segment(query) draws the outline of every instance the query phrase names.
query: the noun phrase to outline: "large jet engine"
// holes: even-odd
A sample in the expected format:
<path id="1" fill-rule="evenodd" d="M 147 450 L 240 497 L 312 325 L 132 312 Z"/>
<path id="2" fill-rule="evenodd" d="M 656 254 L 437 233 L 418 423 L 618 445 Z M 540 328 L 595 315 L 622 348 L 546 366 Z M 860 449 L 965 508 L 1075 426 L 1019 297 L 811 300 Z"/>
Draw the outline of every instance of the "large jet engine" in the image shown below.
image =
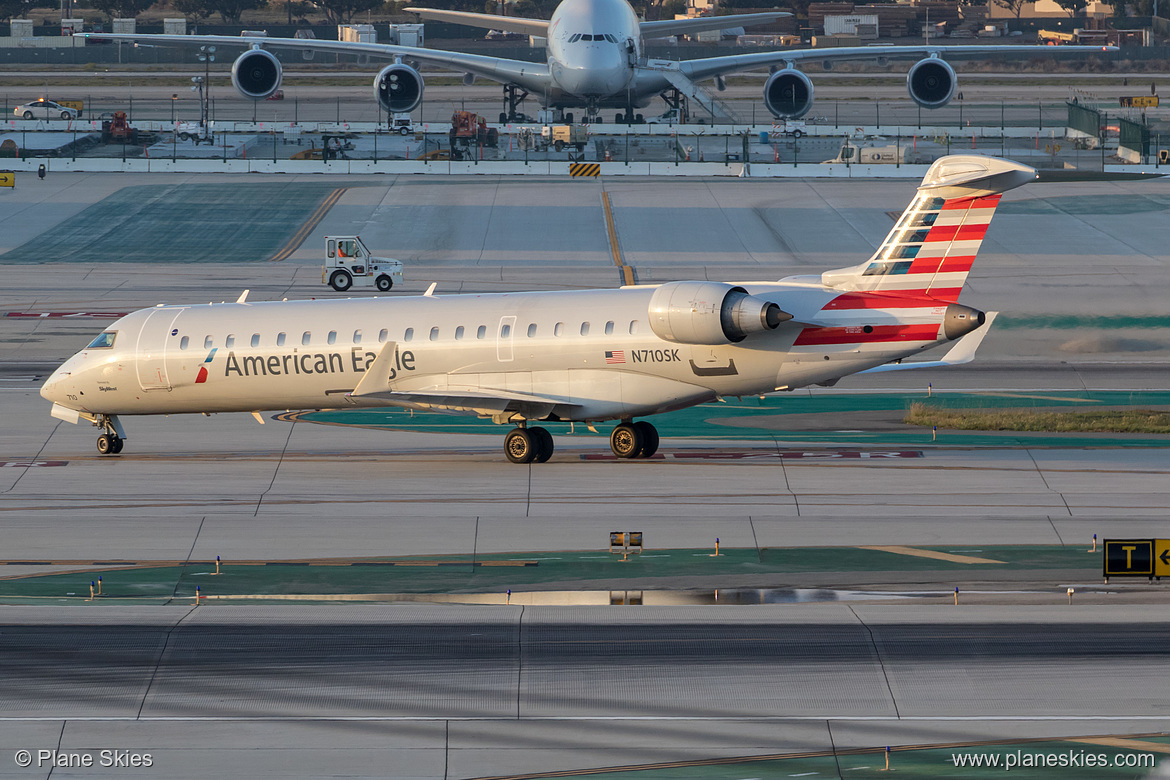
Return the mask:
<path id="1" fill-rule="evenodd" d="M 930 110 L 946 106 L 954 96 L 957 80 L 955 72 L 951 66 L 943 60 L 931 56 L 918 62 L 909 71 L 907 77 L 907 88 L 910 96 L 917 105 Z"/>
<path id="2" fill-rule="evenodd" d="M 241 55 L 233 64 L 231 75 L 233 85 L 242 96 L 256 100 L 266 99 L 275 93 L 280 86 L 282 79 L 282 67 L 277 58 L 268 51 L 260 49 L 252 49 Z"/>
<path id="3" fill-rule="evenodd" d="M 676 343 L 714 345 L 740 342 L 751 333 L 761 333 L 776 329 L 782 322 L 793 318 L 776 304 L 759 297 L 749 295 L 743 288 L 722 283 L 700 282 L 672 282 L 659 286 L 652 295 L 647 311 L 652 331 L 662 339 Z"/>
<path id="4" fill-rule="evenodd" d="M 424 81 L 420 74 L 413 68 L 407 65 L 399 63 L 385 67 L 374 79 L 374 88 L 376 99 L 388 113 L 405 113 L 413 111 L 421 102 L 424 89 Z"/>
<path id="5" fill-rule="evenodd" d="M 764 86 L 764 103 L 775 118 L 796 119 L 806 114 L 812 106 L 814 97 L 814 89 L 812 81 L 802 72 L 793 68 L 789 68 L 775 72 L 769 77 Z"/>

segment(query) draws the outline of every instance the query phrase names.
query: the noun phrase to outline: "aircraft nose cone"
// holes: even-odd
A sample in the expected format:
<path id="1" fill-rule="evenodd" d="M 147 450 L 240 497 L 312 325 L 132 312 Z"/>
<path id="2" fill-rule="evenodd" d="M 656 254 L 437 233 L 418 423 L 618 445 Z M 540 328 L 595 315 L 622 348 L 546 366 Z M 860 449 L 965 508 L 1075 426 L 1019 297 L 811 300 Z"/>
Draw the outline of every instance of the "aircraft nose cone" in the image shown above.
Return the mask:
<path id="1" fill-rule="evenodd" d="M 571 63 L 567 63 L 562 76 L 563 88 L 572 94 L 590 97 L 604 97 L 615 93 L 624 88 L 628 74 L 623 65 L 621 52 L 613 45 L 607 43 L 603 45 L 597 44 L 580 53 Z"/>
<path id="2" fill-rule="evenodd" d="M 66 399 L 64 385 L 70 373 L 59 368 L 47 379 L 40 389 L 40 395 L 47 400 L 64 405 Z"/>

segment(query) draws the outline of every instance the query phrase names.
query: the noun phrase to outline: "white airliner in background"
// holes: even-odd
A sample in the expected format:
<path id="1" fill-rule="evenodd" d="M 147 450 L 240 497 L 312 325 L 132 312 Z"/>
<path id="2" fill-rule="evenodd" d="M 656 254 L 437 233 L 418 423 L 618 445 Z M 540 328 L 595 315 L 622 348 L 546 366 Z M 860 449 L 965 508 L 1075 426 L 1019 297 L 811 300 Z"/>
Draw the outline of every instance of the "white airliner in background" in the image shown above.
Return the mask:
<path id="1" fill-rule="evenodd" d="M 547 38 L 547 63 L 536 63 L 480 55 L 383 44 L 262 37 L 194 36 L 80 33 L 79 37 L 155 44 L 243 46 L 249 48 L 232 66 L 232 83 L 242 96 L 257 100 L 269 97 L 280 87 L 283 68 L 267 47 L 352 54 L 395 60 L 376 75 L 373 88 L 377 100 L 388 113 L 411 112 L 421 103 L 425 83 L 417 69 L 420 62 L 463 73 L 467 84 L 478 75 L 537 98 L 546 109 L 584 107 L 592 117 L 603 107 L 622 109 L 618 121 L 636 121 L 635 109 L 647 106 L 654 97 L 675 89 L 685 96 L 702 101 L 694 83 L 713 78 L 720 89 L 725 75 L 764 68 L 774 69 L 763 87 L 763 101 L 774 117 L 797 118 L 807 113 L 814 101 L 813 83 L 796 66 L 805 60 L 830 64 L 845 60 L 879 60 L 919 57 L 906 76 L 909 96 L 924 109 L 946 106 L 955 94 L 956 74 L 943 57 L 1001 55 L 1024 57 L 1057 53 L 1053 46 L 925 45 L 848 47 L 812 50 L 784 50 L 677 61 L 647 60 L 643 43 L 648 39 L 766 23 L 790 14 L 779 12 L 641 22 L 627 0 L 562 0 L 549 20 L 532 19 L 429 9 L 409 9 L 423 17 Z M 1059 47 L 1059 54 L 1081 55 L 1117 50 L 1113 47 Z M 512 92 L 503 120 L 515 120 L 516 94 Z"/>
<path id="2" fill-rule="evenodd" d="M 553 452 L 552 436 L 535 421 L 618 422 L 609 439 L 614 453 L 623 458 L 652 456 L 659 438 L 651 423 L 634 419 L 732 396 L 757 395 L 825 383 L 865 370 L 890 370 L 966 362 L 986 331 L 987 314 L 956 302 L 1003 192 L 1035 179 L 1035 170 L 1010 161 L 976 156 L 949 156 L 932 165 L 913 200 L 872 258 L 852 267 L 771 282 L 682 281 L 605 290 L 271 302 L 157 306 L 124 316 L 56 371 L 40 390 L 57 418 L 75 423 L 85 419 L 104 430 L 97 443 L 100 453 L 119 453 L 126 437 L 120 415 L 202 413 L 386 406 L 471 413 L 516 426 L 505 438 L 505 453 L 512 462 L 546 462 Z M 966 336 L 942 361 L 898 363 L 928 349 Z"/>

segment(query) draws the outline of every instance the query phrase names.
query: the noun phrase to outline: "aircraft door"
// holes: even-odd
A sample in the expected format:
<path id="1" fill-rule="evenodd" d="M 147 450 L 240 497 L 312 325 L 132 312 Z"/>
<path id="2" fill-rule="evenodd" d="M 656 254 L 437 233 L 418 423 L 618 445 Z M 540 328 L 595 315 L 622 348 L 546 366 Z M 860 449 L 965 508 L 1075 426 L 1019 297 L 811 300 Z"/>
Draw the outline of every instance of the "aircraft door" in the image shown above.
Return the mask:
<path id="1" fill-rule="evenodd" d="M 180 309 L 156 309 L 150 313 L 140 329 L 137 340 L 135 361 L 140 387 L 144 390 L 169 390 L 171 386 L 166 364 L 168 344 L 173 341 L 177 344 L 177 335 L 171 336 L 175 329 L 175 323 L 184 310 Z"/>
<path id="2" fill-rule="evenodd" d="M 501 318 L 498 326 L 497 337 L 497 358 L 499 362 L 510 362 L 514 360 L 513 345 L 513 341 L 516 322 L 516 316 L 509 315 Z"/>

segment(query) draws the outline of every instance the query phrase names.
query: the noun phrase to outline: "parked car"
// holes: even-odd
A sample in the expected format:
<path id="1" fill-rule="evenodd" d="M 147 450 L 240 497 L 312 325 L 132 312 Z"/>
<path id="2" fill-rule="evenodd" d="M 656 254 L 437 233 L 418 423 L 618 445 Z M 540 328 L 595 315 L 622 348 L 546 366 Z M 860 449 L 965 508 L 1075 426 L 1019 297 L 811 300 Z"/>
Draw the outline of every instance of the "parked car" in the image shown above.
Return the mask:
<path id="1" fill-rule="evenodd" d="M 59 119 L 68 120 L 75 119 L 80 116 L 80 112 L 75 109 L 60 105 L 52 101 L 42 99 L 17 106 L 14 110 L 14 114 L 25 119 Z"/>

